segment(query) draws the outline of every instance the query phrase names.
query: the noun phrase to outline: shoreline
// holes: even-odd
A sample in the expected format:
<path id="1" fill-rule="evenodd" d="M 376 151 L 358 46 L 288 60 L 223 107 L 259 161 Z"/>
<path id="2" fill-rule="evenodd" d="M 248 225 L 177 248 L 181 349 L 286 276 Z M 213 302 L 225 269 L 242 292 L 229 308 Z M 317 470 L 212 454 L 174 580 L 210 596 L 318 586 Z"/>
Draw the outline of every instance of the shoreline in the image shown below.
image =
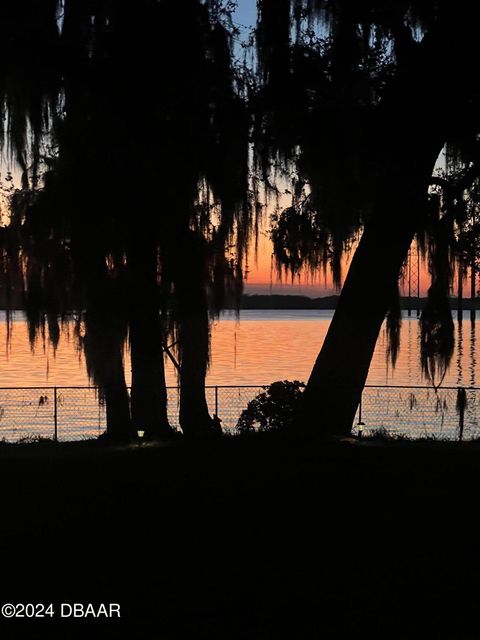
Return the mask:
<path id="1" fill-rule="evenodd" d="M 335 311 L 340 295 L 335 295 L 316 297 L 292 294 L 243 294 L 239 309 L 231 301 L 227 303 L 223 311 L 262 310 L 314 310 Z M 426 306 L 427 297 L 416 298 L 405 296 L 400 296 L 400 307 L 402 311 L 422 309 Z M 462 308 L 464 312 L 480 310 L 480 298 L 463 298 Z M 0 311 L 13 314 L 24 313 L 25 309 L 20 306 L 8 309 L 5 305 L 0 305 Z M 452 312 L 458 311 L 458 298 L 450 297 L 449 302 Z M 64 315 L 71 315 L 81 313 L 77 311 L 69 311 Z M 369 300 L 362 304 L 362 308 L 368 307 Z"/>

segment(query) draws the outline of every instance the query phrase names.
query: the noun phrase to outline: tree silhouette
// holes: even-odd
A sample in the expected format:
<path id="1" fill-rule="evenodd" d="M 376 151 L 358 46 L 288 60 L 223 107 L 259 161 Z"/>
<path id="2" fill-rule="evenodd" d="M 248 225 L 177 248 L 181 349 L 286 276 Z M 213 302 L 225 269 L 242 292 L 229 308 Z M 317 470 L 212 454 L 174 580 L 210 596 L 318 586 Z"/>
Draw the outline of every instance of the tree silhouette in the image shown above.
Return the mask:
<path id="1" fill-rule="evenodd" d="M 162 0 L 118 3 L 107 0 L 38 3 L 24 0 L 6 10 L 2 92 L 7 120 L 4 137 L 23 172 L 22 189 L 12 200 L 18 246 L 25 259 L 19 266 L 25 271 L 27 315 L 33 335 L 51 320 L 53 340 L 58 340 L 58 314 L 73 310 L 84 311 L 85 331 L 81 338 L 91 378 L 101 387 L 107 406 L 107 430 L 112 437 L 126 438 L 139 427 L 152 437 L 168 437 L 172 432 L 168 422 L 162 345 L 173 330 L 179 340 L 181 402 L 180 419 L 184 432 L 193 435 L 207 434 L 211 428 L 204 388 L 209 348 L 209 287 L 214 291 L 212 310 L 218 310 L 226 284 L 241 285 L 242 242 L 235 266 L 224 255 L 235 234 L 246 236 L 251 214 L 247 201 L 248 122 L 244 104 L 235 91 L 226 13 L 218 2 Z M 122 356 L 128 335 L 132 365 L 132 401 L 129 407 Z"/>
<path id="2" fill-rule="evenodd" d="M 330 264 L 337 279 L 341 255 L 360 229 L 362 234 L 352 260 L 330 328 L 307 385 L 298 417 L 298 428 L 339 433 L 349 433 L 382 323 L 388 311 L 396 308 L 399 275 L 414 236 L 429 231 L 430 265 L 433 279 L 427 307 L 422 316 L 422 357 L 425 370 L 441 376 L 452 352 L 453 326 L 447 300 L 452 255 L 448 242 L 457 220 L 454 208 L 445 213 L 430 190 L 435 163 L 442 149 L 449 148 L 463 168 L 467 187 L 478 175 L 478 88 L 469 76 L 479 63 L 480 52 L 475 37 L 476 12 L 471 2 L 375 2 L 350 3 L 342 1 L 302 0 L 260 0 L 257 34 L 260 86 L 256 101 L 257 167 L 266 176 L 272 167 L 294 172 L 292 209 L 281 218 L 278 259 L 295 270 L 300 262 L 315 268 L 320 264 Z M 393 313 L 389 333 L 394 341 L 398 334 Z M 307 241 L 301 225 L 314 231 Z"/>

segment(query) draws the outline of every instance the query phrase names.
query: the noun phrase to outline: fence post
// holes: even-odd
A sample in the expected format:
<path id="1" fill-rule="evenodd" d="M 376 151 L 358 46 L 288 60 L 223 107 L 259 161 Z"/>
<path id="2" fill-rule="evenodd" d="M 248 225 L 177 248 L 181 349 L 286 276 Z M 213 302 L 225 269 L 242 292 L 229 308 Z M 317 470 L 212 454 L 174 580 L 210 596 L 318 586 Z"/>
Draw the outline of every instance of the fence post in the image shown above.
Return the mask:
<path id="1" fill-rule="evenodd" d="M 55 385 L 54 390 L 54 441 L 58 443 L 58 409 L 57 392 L 57 388 Z"/>
<path id="2" fill-rule="evenodd" d="M 218 386 L 215 386 L 215 412 L 214 412 L 217 417 L 218 415 Z"/>
<path id="3" fill-rule="evenodd" d="M 360 440 L 363 436 L 363 428 L 364 424 L 362 420 L 362 404 L 363 394 L 363 390 L 362 388 L 361 392 L 359 404 L 359 413 L 357 427 L 357 436 Z"/>

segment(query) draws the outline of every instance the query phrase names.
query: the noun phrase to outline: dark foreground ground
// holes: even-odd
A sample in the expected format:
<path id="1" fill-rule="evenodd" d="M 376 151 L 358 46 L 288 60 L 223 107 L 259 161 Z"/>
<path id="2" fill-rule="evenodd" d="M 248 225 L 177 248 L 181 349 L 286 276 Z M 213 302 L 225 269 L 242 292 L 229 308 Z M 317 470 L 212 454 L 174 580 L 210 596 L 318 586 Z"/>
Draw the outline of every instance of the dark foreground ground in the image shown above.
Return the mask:
<path id="1" fill-rule="evenodd" d="M 53 603 L 56 616 L 29 622 L 0 618 L 0 638 L 10 640 L 25 631 L 28 638 L 120 638 L 127 629 L 132 638 L 250 639 L 289 637 L 296 639 L 353 637 L 366 630 L 368 637 L 476 638 L 480 625 L 480 445 L 292 441 L 270 438 L 165 447 L 145 446 L 111 449 L 96 444 L 0 446 L 1 537 L 0 558 L 0 603 Z M 60 603 L 120 603 L 122 619 L 106 620 L 59 618 Z"/>

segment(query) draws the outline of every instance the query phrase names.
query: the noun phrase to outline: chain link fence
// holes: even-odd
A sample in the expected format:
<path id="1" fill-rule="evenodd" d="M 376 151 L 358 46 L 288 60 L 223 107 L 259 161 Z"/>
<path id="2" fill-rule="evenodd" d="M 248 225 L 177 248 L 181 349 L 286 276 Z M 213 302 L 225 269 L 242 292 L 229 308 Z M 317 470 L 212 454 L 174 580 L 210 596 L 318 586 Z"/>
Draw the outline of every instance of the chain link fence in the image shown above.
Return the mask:
<path id="1" fill-rule="evenodd" d="M 361 433 L 369 435 L 384 434 L 389 436 L 416 439 L 423 438 L 453 440 L 468 440 L 480 438 L 480 388 L 446 387 L 442 388 L 401 386 L 365 386 L 352 430 L 353 435 Z"/>
<path id="2" fill-rule="evenodd" d="M 106 430 L 106 408 L 97 387 L 19 387 L 17 388 L 0 388 L 0 442 L 29 442 L 45 440 L 72 441 L 96 438 Z M 254 397 L 263 390 L 262 386 L 238 387 L 211 386 L 206 388 L 206 397 L 210 413 L 219 415 L 222 420 L 222 427 L 229 432 L 234 430 L 241 412 Z M 176 386 L 167 389 L 169 419 L 172 426 L 178 429 L 179 390 Z"/>
<path id="3" fill-rule="evenodd" d="M 53 389 L 47 388 L 0 388 L 0 441 L 10 442 L 21 441 L 31 438 L 53 437 L 54 419 L 53 421 L 54 404 Z"/>
<path id="4" fill-rule="evenodd" d="M 57 440 L 70 441 L 95 438 L 102 434 L 106 427 L 105 407 L 99 397 L 98 389 L 94 387 L 22 387 L 17 388 L 0 388 L 0 442 L 26 442 L 46 440 Z"/>
<path id="5" fill-rule="evenodd" d="M 390 386 L 366 386 L 352 429 L 353 435 L 368 435 L 383 434 L 395 437 L 448 439 L 450 440 L 480 438 L 480 388 L 445 388 Z M 27 387 L 21 388 L 0 388 L 0 442 L 26 442 L 43 440 L 73 441 L 96 438 L 106 430 L 106 415 L 105 406 L 96 387 Z M 247 406 L 248 402 L 265 390 L 266 386 L 253 386 L 210 386 L 206 388 L 207 402 L 211 415 L 216 414 L 221 418 L 223 430 L 233 433 L 241 413 Z M 168 387 L 168 411 L 171 424 L 178 429 L 179 390 L 175 387 Z"/>

